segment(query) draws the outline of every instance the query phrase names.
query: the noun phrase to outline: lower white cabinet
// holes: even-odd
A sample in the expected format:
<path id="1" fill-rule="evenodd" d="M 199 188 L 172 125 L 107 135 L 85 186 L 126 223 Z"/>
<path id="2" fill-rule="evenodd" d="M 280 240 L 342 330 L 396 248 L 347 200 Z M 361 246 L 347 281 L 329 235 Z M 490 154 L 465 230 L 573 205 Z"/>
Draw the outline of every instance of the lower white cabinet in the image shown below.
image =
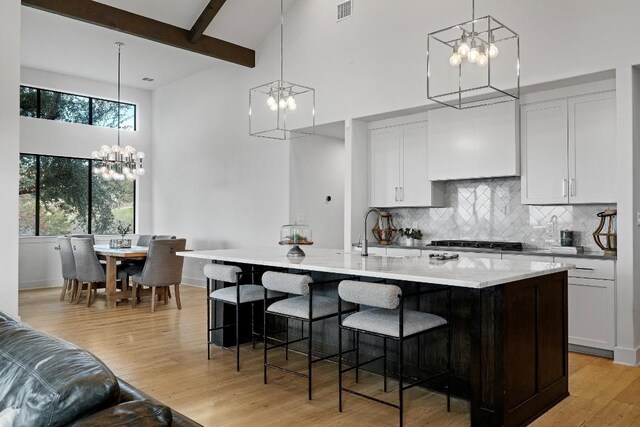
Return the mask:
<path id="1" fill-rule="evenodd" d="M 568 307 L 569 317 L 568 321 L 569 335 L 569 343 L 582 346 L 606 350 L 613 350 L 615 345 L 615 281 L 598 279 L 588 279 L 569 277 L 568 286 Z"/>
<path id="2" fill-rule="evenodd" d="M 422 253 L 421 249 L 411 248 L 387 248 L 386 252 L 387 256 L 406 257 L 421 257 Z"/>

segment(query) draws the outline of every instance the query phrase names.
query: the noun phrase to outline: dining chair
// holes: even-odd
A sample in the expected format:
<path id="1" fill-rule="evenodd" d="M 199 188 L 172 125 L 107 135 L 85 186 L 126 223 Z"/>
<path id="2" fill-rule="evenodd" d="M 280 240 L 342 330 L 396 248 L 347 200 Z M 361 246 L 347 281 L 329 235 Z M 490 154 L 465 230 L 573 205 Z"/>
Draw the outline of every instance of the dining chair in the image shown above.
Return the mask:
<path id="1" fill-rule="evenodd" d="M 57 240 L 58 246 L 57 248 L 60 254 L 61 263 L 63 280 L 64 281 L 60 298 L 62 302 L 65 298 L 67 291 L 70 291 L 70 301 L 73 302 L 75 298 L 75 293 L 77 292 L 76 273 L 75 261 L 71 244 L 69 237 L 58 237 Z"/>
<path id="2" fill-rule="evenodd" d="M 96 254 L 93 243 L 92 238 L 70 238 L 70 242 L 72 249 L 75 263 L 76 277 L 78 284 L 77 294 L 75 304 L 79 303 L 84 286 L 86 283 L 87 291 L 87 306 L 90 307 L 92 300 L 92 293 L 97 296 L 97 288 L 106 288 L 106 280 L 105 271 Z"/>
<path id="3" fill-rule="evenodd" d="M 151 235 L 140 235 L 137 241 L 136 246 L 143 247 L 147 247 L 149 246 L 149 242 L 152 240 L 153 236 Z"/>
<path id="4" fill-rule="evenodd" d="M 64 237 L 75 238 L 87 238 L 91 239 L 92 245 L 95 245 L 96 243 L 94 234 L 71 234 Z"/>
<path id="5" fill-rule="evenodd" d="M 176 303 L 179 310 L 181 307 L 179 288 L 182 278 L 184 258 L 176 255 L 177 252 L 184 251 L 186 247 L 186 239 L 181 239 L 159 240 L 155 239 L 150 242 L 147 258 L 141 273 L 136 274 L 131 277 L 133 308 L 137 306 L 137 298 L 138 286 L 145 286 L 151 288 L 151 312 L 155 313 L 156 292 L 156 288 L 162 288 L 165 306 L 168 302 L 167 295 L 167 290 L 170 286 L 174 286 Z"/>

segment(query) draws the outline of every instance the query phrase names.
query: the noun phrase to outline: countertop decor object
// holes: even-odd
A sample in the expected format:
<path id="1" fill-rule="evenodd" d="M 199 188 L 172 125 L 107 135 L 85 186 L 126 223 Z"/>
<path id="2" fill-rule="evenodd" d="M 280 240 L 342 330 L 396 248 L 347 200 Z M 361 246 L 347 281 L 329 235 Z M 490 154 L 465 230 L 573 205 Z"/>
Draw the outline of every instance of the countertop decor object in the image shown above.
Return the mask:
<path id="1" fill-rule="evenodd" d="M 280 0 L 280 79 L 250 89 L 249 96 L 249 132 L 250 136 L 281 140 L 287 140 L 315 134 L 315 90 L 309 87 L 285 81 L 284 76 L 284 15 L 283 0 Z"/>
<path id="2" fill-rule="evenodd" d="M 479 18 L 475 18 L 475 0 L 472 0 L 472 19 L 428 34 L 427 43 L 427 98 L 446 106 L 458 109 L 465 109 L 518 99 L 520 95 L 520 58 L 519 35 L 490 15 Z"/>
<path id="3" fill-rule="evenodd" d="M 299 247 L 302 245 L 313 245 L 312 236 L 312 230 L 310 225 L 294 223 L 295 224 L 282 225 L 280 233 L 280 238 L 279 245 L 288 245 L 292 246 L 287 255 L 290 258 L 303 258 L 305 255 L 304 251 Z"/>
<path id="4" fill-rule="evenodd" d="M 561 236 L 561 246 L 565 247 L 569 247 L 573 246 L 574 240 L 574 232 L 571 230 L 561 230 L 560 234 Z"/>
<path id="5" fill-rule="evenodd" d="M 616 225 L 617 209 L 608 209 L 596 215 L 601 219 L 597 229 L 594 231 L 593 236 L 596 243 L 605 253 L 605 255 L 614 256 L 617 254 L 617 229 Z M 606 224 L 607 228 L 607 232 L 602 232 Z M 601 242 L 603 237 L 605 238 L 605 243 Z"/>
<path id="6" fill-rule="evenodd" d="M 118 54 L 117 95 L 117 144 L 110 147 L 107 144 L 102 146 L 100 151 L 95 151 L 91 154 L 94 161 L 93 173 L 101 177 L 106 181 L 122 181 L 126 179 L 130 181 L 135 181 L 137 177 L 145 174 L 145 170 L 143 167 L 144 152 L 138 151 L 133 147 L 128 145 L 122 148 L 120 144 L 121 138 L 120 134 L 122 125 L 121 120 L 121 50 L 125 43 L 117 42 Z"/>
<path id="7" fill-rule="evenodd" d="M 109 244 L 110 249 L 118 249 L 131 248 L 132 244 L 131 239 L 126 239 L 126 235 L 128 234 L 131 229 L 131 223 L 126 226 L 120 221 L 118 221 L 117 230 L 120 235 L 121 235 L 121 239 L 110 239 Z"/>
<path id="8" fill-rule="evenodd" d="M 400 231 L 400 235 L 404 240 L 404 246 L 411 246 L 420 245 L 423 237 L 422 231 L 418 229 L 408 228 L 402 229 L 401 227 Z"/>
<path id="9" fill-rule="evenodd" d="M 393 223 L 392 216 L 391 212 L 384 211 L 380 211 L 378 220 L 375 224 L 372 230 L 373 235 L 377 240 L 380 245 L 388 245 L 392 242 L 395 237 L 398 230 Z"/>

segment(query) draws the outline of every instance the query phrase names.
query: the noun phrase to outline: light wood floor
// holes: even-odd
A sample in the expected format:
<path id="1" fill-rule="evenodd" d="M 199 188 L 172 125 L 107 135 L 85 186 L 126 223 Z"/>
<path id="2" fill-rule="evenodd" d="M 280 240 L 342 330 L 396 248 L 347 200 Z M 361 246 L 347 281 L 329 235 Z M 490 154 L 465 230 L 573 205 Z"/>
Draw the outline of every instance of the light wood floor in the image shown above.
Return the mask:
<path id="1" fill-rule="evenodd" d="M 249 346 L 242 347 L 241 372 L 235 372 L 235 354 L 214 347 L 211 362 L 206 358 L 206 311 L 204 307 L 204 290 L 184 285 L 181 289 L 183 309 L 178 311 L 172 299 L 168 306 L 160 305 L 155 314 L 151 314 L 148 299 L 133 310 L 129 304 L 121 304 L 114 310 L 107 310 L 103 296 L 91 308 L 59 301 L 59 289 L 22 291 L 20 295 L 20 314 L 23 321 L 35 328 L 82 346 L 103 360 L 117 375 L 163 402 L 206 426 L 245 426 L 254 425 L 277 426 L 392 426 L 397 425 L 397 411 L 350 395 L 345 395 L 345 413 L 337 412 L 337 365 L 329 363 L 318 363 L 314 383 L 314 400 L 309 402 L 306 397 L 306 379 L 271 370 L 269 385 L 262 384 L 262 351 L 260 345 L 255 351 Z M 575 354 L 570 354 L 570 396 L 534 423 L 534 426 L 640 426 L 640 369 L 619 366 L 606 359 Z M 407 426 L 469 426 L 468 406 L 466 402 L 453 400 L 452 413 L 446 413 L 445 397 L 417 389 L 411 389 L 405 396 L 405 418 Z M 361 386 L 368 392 L 380 385 L 376 377 L 369 375 Z M 288 367 L 305 368 L 305 358 L 292 356 Z M 393 399 L 397 393 L 391 393 L 384 397 Z"/>

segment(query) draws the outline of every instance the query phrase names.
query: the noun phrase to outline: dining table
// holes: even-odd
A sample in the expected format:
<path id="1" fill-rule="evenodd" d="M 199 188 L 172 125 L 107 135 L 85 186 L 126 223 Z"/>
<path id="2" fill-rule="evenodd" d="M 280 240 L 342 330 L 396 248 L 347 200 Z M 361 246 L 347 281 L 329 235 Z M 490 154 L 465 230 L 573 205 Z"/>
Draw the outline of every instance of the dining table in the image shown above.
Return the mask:
<path id="1" fill-rule="evenodd" d="M 133 246 L 129 248 L 110 248 L 109 245 L 94 245 L 95 251 L 97 256 L 106 260 L 106 299 L 108 308 L 115 308 L 118 299 L 127 299 L 131 298 L 131 292 L 127 290 L 125 285 L 121 292 L 117 292 L 116 286 L 117 282 L 117 265 L 118 261 L 123 262 L 134 260 L 142 260 L 146 259 L 148 251 L 148 247 L 138 246 Z"/>

